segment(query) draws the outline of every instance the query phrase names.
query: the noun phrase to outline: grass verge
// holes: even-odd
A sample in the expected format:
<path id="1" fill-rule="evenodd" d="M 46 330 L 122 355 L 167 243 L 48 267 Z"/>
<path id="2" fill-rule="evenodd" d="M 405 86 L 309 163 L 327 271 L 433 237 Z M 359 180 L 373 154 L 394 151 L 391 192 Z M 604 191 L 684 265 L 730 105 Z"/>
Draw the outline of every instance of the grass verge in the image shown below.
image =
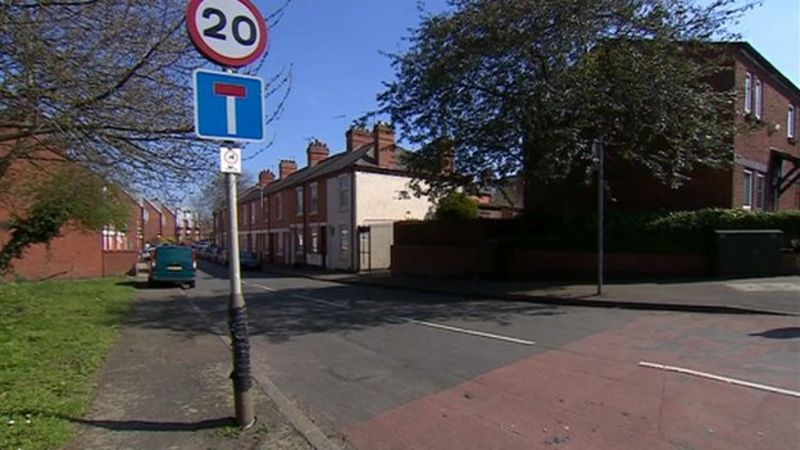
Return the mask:
<path id="1" fill-rule="evenodd" d="M 50 449 L 59 447 L 69 441 L 73 434 L 71 419 L 81 417 L 87 411 L 95 375 L 114 342 L 133 295 L 132 287 L 117 284 L 118 278 L 82 281 L 56 281 L 33 283 L 13 283 L 0 285 L 0 449 Z"/>

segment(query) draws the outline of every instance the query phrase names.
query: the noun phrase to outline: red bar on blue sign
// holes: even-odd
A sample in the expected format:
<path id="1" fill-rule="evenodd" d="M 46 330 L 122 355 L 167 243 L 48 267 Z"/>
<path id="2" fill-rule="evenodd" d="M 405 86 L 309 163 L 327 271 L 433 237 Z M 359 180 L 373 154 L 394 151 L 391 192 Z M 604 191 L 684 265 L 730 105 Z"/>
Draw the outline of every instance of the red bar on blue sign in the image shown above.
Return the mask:
<path id="1" fill-rule="evenodd" d="M 246 97 L 246 87 L 242 85 L 238 85 L 225 83 L 213 83 L 214 94 L 222 96 L 237 97 L 241 98 Z"/>

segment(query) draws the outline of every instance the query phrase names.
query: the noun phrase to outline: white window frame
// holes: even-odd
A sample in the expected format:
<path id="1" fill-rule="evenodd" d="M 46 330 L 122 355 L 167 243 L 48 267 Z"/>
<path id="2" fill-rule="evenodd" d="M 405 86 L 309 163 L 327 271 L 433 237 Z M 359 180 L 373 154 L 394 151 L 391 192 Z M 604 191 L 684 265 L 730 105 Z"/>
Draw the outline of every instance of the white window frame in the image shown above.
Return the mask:
<path id="1" fill-rule="evenodd" d="M 349 252 L 350 245 L 349 236 L 349 229 L 343 227 L 340 231 L 340 251 L 341 255 L 346 256 Z"/>
<path id="2" fill-rule="evenodd" d="M 295 188 L 296 204 L 296 216 L 302 216 L 304 211 L 304 190 L 302 186 Z"/>
<path id="3" fill-rule="evenodd" d="M 266 197 L 262 195 L 261 201 L 262 217 L 262 222 L 267 223 L 269 219 L 269 200 L 268 196 Z"/>
<path id="4" fill-rule="evenodd" d="M 312 182 L 309 186 L 309 190 L 310 190 L 309 194 L 310 198 L 309 211 L 312 214 L 316 214 L 318 211 L 318 182 Z"/>
<path id="5" fill-rule="evenodd" d="M 256 203 L 257 202 L 253 201 L 250 204 L 250 224 L 252 225 L 256 223 Z"/>
<path id="6" fill-rule="evenodd" d="M 276 219 L 281 221 L 282 217 L 282 204 L 281 200 L 282 192 L 278 192 L 275 197 L 276 201 L 275 209 L 276 207 Z"/>
<path id="7" fill-rule="evenodd" d="M 311 245 L 310 252 L 314 254 L 319 254 L 319 235 L 317 227 L 311 227 L 310 232 L 310 243 Z"/>
<path id="8" fill-rule="evenodd" d="M 787 112 L 787 138 L 792 139 L 796 138 L 796 126 L 797 122 L 796 118 L 797 112 L 797 108 L 793 105 L 789 105 Z"/>
<path id="9" fill-rule="evenodd" d="M 745 115 L 750 114 L 752 111 L 753 94 L 752 91 L 752 74 L 748 71 L 745 76 L 744 85 L 744 111 Z"/>
<path id="10" fill-rule="evenodd" d="M 761 120 L 763 116 L 763 105 L 764 101 L 763 88 L 763 84 L 761 80 L 757 77 L 755 78 L 754 99 L 754 115 L 756 119 Z"/>
<path id="11" fill-rule="evenodd" d="M 766 209 L 766 181 L 765 174 L 756 171 L 755 176 L 754 194 L 757 194 L 757 198 L 755 198 L 755 205 L 756 209 L 762 210 Z"/>
<path id="12" fill-rule="evenodd" d="M 743 180 L 744 184 L 743 197 L 743 203 L 742 208 L 749 210 L 753 209 L 753 198 L 754 176 L 754 171 L 746 169 L 742 172 L 744 173 Z"/>
<path id="13" fill-rule="evenodd" d="M 349 210 L 350 206 L 350 189 L 351 189 L 349 176 L 345 174 L 338 177 L 339 204 L 339 211 L 345 211 Z"/>

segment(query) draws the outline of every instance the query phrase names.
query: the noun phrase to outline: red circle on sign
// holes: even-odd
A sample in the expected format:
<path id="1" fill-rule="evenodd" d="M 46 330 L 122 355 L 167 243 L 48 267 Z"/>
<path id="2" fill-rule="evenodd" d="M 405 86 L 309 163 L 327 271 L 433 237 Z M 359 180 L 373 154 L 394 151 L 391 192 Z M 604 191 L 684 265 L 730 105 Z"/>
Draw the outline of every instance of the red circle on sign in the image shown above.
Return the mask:
<path id="1" fill-rule="evenodd" d="M 187 14 L 187 21 L 188 33 L 193 43 L 200 53 L 213 61 L 225 66 L 236 67 L 244 66 L 253 62 L 259 58 L 265 51 L 268 39 L 268 31 L 263 17 L 255 5 L 249 0 L 231 0 L 237 1 L 246 7 L 253 15 L 256 19 L 256 24 L 259 29 L 259 41 L 251 54 L 240 58 L 232 58 L 219 53 L 209 46 L 204 40 L 195 20 L 197 10 L 199 9 L 204 0 L 190 0 L 188 5 Z"/>

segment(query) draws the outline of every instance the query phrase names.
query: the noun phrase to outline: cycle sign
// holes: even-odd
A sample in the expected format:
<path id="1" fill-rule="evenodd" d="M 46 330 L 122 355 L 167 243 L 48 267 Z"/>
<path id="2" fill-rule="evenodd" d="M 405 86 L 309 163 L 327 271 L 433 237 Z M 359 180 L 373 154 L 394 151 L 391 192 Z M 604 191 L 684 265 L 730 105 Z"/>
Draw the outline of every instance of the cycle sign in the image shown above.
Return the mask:
<path id="1" fill-rule="evenodd" d="M 187 13 L 187 25 L 190 38 L 199 51 L 209 59 L 221 65 L 231 67 L 240 67 L 252 63 L 262 55 L 266 48 L 268 33 L 265 20 L 251 0 L 190 0 Z"/>

